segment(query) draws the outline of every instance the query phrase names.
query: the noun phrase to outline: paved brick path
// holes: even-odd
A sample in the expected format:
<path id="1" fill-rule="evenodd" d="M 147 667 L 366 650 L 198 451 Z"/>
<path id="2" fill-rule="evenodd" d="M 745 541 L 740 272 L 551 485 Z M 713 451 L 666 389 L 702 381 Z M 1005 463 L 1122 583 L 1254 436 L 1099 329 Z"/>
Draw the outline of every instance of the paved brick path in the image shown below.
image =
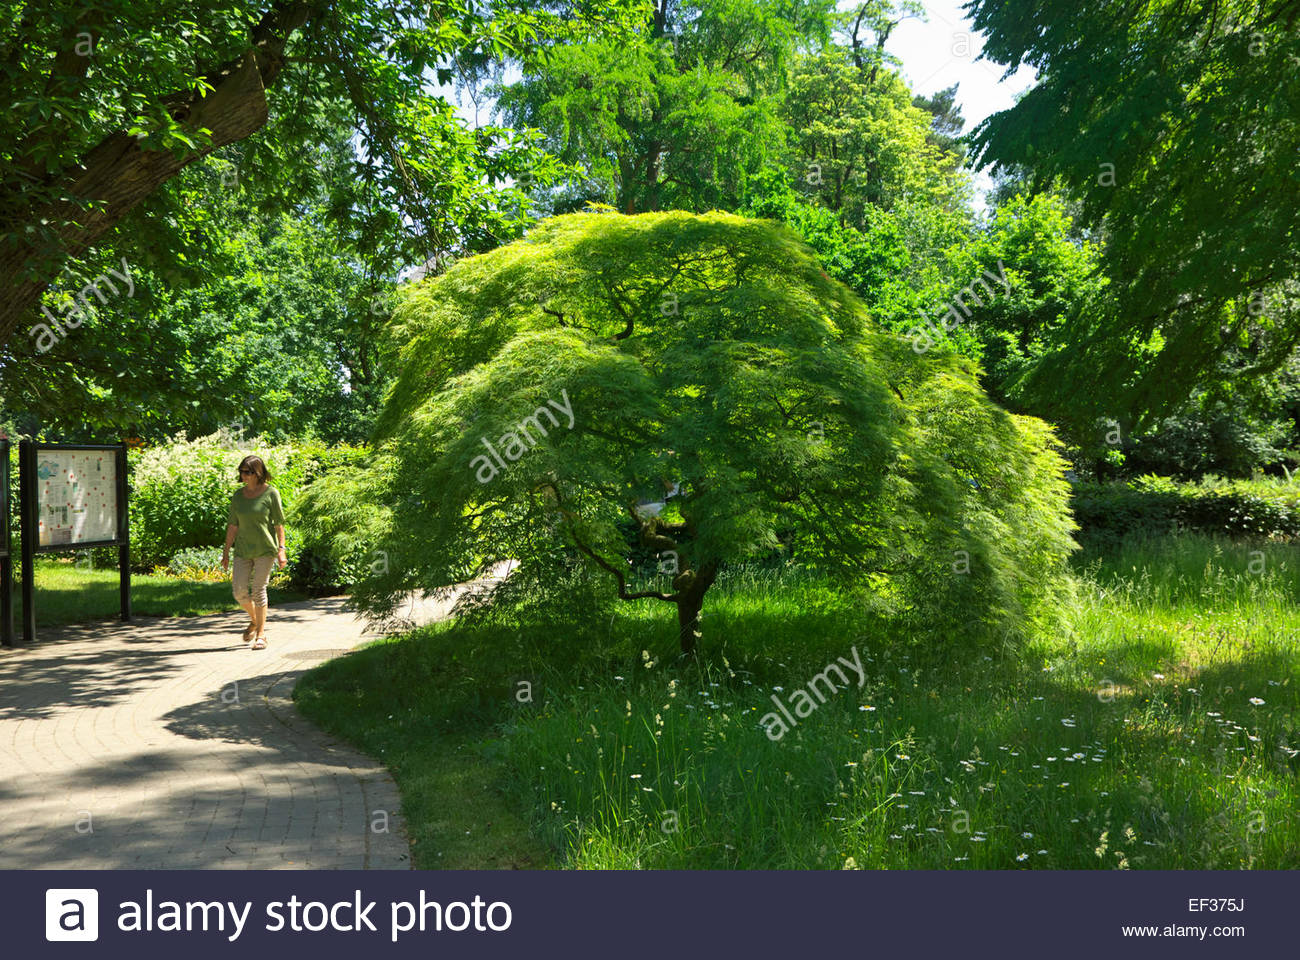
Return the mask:
<path id="1" fill-rule="evenodd" d="M 0 869 L 219 868 L 408 869 L 409 849 L 396 786 L 383 766 L 316 730 L 292 708 L 291 691 L 301 672 L 370 638 L 339 598 L 272 606 L 266 651 L 251 651 L 241 641 L 244 613 L 39 630 L 40 641 L 30 648 L 0 649 Z M 445 614 L 450 602 L 427 601 L 412 610 L 413 619 L 424 621 Z"/>

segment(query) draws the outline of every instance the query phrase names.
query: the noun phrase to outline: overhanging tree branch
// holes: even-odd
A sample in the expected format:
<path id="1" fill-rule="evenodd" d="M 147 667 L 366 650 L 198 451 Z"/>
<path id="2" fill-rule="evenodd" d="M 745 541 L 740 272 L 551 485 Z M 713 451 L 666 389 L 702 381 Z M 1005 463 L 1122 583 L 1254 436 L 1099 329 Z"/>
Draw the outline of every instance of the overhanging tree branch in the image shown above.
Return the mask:
<path id="1" fill-rule="evenodd" d="M 327 0 L 294 0 L 273 5 L 250 33 L 250 47 L 240 56 L 208 72 L 200 85 L 159 98 L 159 102 L 200 146 L 184 153 L 142 148 L 138 139 L 118 129 L 90 149 L 76 169 L 53 172 L 34 192 L 54 198 L 25 211 L 25 222 L 4 224 L 5 231 L 19 239 L 0 250 L 0 282 L 7 294 L 0 303 L 0 342 L 9 341 L 23 316 L 34 310 L 56 271 L 49 267 L 82 255 L 93 243 L 160 186 L 192 162 L 229 143 L 245 139 L 266 124 L 269 112 L 264 89 L 278 78 L 284 64 L 284 48 L 290 36 L 311 18 L 328 8 Z M 50 82 L 74 83 L 84 66 L 56 59 Z M 30 235 L 26 228 L 44 223 L 46 229 Z"/>

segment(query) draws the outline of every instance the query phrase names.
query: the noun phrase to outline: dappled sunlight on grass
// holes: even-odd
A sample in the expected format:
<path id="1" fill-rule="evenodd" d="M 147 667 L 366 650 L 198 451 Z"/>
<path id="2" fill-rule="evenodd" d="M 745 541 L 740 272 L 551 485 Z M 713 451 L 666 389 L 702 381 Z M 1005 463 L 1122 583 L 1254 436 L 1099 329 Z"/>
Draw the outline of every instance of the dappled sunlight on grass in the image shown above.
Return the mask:
<path id="1" fill-rule="evenodd" d="M 699 659 L 679 659 L 667 610 L 628 603 L 594 624 L 438 625 L 324 665 L 300 686 L 303 708 L 328 728 L 389 759 L 412 811 L 435 806 L 415 783 L 436 757 L 475 755 L 493 808 L 515 816 L 515 833 L 472 847 L 446 830 L 426 829 L 416 862 L 430 868 L 450 844 L 465 863 L 489 854 L 495 843 L 540 845 L 556 865 L 585 868 L 1292 868 L 1300 865 L 1298 725 L 1297 580 L 1280 547 L 1246 548 L 1187 536 L 1176 541 L 1125 545 L 1115 556 L 1082 558 L 1080 591 L 1065 632 L 1033 641 L 1014 659 L 898 635 L 826 585 L 804 576 L 754 572 L 721 583 L 707 610 Z M 863 667 L 780 726 L 765 721 L 839 658 Z"/>

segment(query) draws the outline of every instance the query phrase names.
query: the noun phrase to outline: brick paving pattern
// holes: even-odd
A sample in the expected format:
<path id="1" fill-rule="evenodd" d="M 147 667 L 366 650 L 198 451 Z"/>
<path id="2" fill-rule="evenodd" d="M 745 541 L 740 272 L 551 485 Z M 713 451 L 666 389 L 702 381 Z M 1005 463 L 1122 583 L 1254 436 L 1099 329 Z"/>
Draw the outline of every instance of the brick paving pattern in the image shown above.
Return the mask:
<path id="1" fill-rule="evenodd" d="M 294 684 L 304 671 L 371 638 L 338 597 L 271 606 L 267 650 L 251 651 L 240 639 L 247 618 L 242 612 L 194 618 L 163 618 L 41 629 L 32 647 L 0 650 L 0 869 L 410 869 L 410 853 L 397 790 L 385 767 L 317 730 L 296 712 L 290 699 Z M 421 602 L 411 608 L 411 619 L 420 622 L 446 615 L 451 600 Z"/>

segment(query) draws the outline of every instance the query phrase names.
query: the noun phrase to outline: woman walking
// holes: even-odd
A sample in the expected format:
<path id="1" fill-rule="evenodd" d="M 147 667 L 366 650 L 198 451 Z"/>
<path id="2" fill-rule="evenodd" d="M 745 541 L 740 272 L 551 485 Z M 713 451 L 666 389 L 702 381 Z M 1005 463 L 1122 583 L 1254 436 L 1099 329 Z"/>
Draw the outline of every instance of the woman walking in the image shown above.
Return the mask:
<path id="1" fill-rule="evenodd" d="M 251 622 L 242 635 L 245 643 L 252 641 L 252 649 L 264 649 L 267 643 L 264 631 L 268 601 L 266 588 L 273 564 L 286 565 L 284 517 L 279 492 L 268 484 L 269 476 L 262 458 L 247 455 L 239 464 L 239 476 L 243 486 L 233 494 L 230 504 L 222 564 L 223 570 L 230 569 L 230 549 L 234 546 L 234 565 L 232 575 L 233 597 L 249 615 Z"/>

